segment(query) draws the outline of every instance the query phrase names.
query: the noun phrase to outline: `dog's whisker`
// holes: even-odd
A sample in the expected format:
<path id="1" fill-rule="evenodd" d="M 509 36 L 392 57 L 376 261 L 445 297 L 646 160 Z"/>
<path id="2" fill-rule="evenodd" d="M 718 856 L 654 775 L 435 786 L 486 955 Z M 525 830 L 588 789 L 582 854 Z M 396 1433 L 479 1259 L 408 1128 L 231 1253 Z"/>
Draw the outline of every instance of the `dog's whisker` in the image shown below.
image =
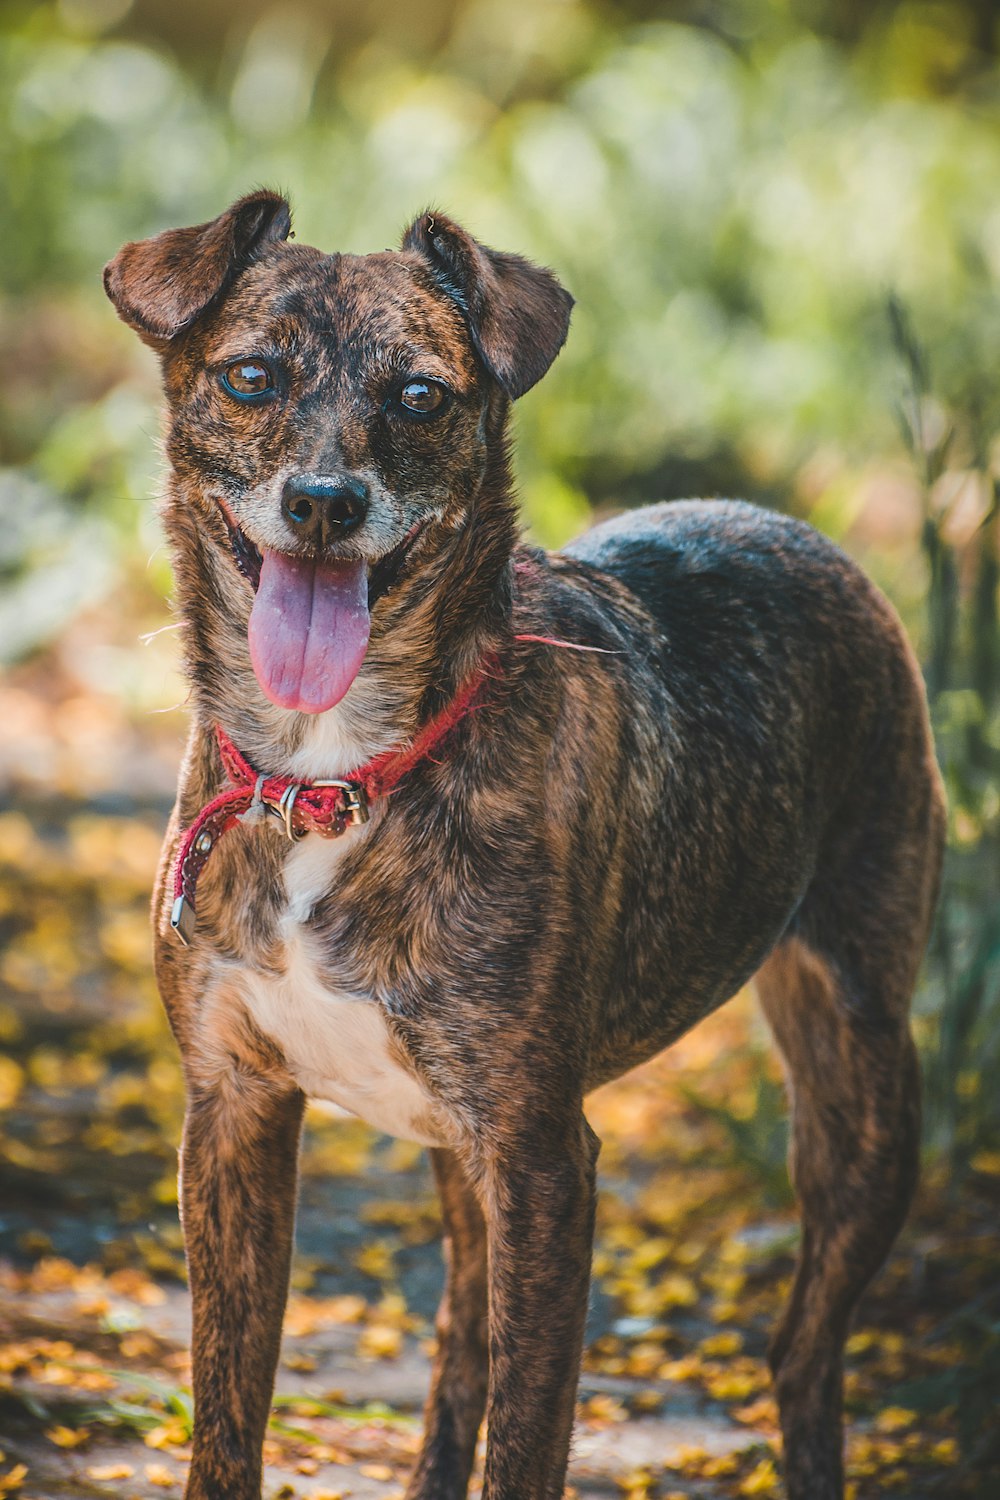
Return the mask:
<path id="1" fill-rule="evenodd" d="M 189 706 L 191 701 L 191 695 L 187 694 L 184 698 L 171 705 L 148 709 L 146 713 L 150 716 L 155 716 L 173 713 Z"/>
<path id="2" fill-rule="evenodd" d="M 575 651 L 617 656 L 626 655 L 624 651 L 618 649 L 608 648 L 568 641 L 548 636 L 524 633 L 514 635 L 515 641 L 543 644 L 559 648 Z"/>
<path id="3" fill-rule="evenodd" d="M 156 629 L 139 635 L 138 640 L 144 645 L 148 645 L 159 636 L 165 633 L 175 631 L 183 628 L 184 621 L 174 621 L 166 624 Z"/>

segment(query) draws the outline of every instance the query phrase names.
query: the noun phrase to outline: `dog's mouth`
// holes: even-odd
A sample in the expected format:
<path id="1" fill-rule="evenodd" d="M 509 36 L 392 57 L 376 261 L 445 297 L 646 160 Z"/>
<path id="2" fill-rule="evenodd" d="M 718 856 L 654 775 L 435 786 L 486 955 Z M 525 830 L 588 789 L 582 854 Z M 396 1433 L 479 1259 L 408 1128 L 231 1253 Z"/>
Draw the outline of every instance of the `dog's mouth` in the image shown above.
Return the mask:
<path id="1" fill-rule="evenodd" d="M 417 522 L 394 549 L 370 565 L 364 558 L 347 560 L 297 555 L 257 547 L 220 502 L 236 567 L 255 593 L 248 632 L 251 659 L 259 684 L 270 700 L 282 707 L 315 714 L 333 707 L 344 697 L 359 672 L 368 646 L 371 608 L 398 580 L 423 523 Z"/>

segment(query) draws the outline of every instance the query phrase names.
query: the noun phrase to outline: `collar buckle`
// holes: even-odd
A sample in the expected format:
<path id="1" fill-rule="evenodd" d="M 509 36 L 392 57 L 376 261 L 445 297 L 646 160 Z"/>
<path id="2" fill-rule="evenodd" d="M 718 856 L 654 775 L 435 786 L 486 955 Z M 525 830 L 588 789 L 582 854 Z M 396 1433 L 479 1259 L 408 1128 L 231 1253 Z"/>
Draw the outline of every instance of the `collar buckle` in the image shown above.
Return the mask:
<path id="1" fill-rule="evenodd" d="M 308 783 L 290 783 L 282 793 L 278 801 L 264 803 L 282 824 L 289 841 L 298 842 L 305 834 L 306 830 L 296 830 L 293 821 L 296 800 L 302 791 L 323 788 L 337 788 L 343 793 L 344 807 L 342 824 L 332 826 L 329 835 L 344 831 L 344 826 L 365 824 L 369 819 L 368 797 L 362 784 L 350 780 L 332 779 L 328 780 L 313 780 Z"/>
<path id="2" fill-rule="evenodd" d="M 338 788 L 344 793 L 345 815 L 348 823 L 358 825 L 366 823 L 370 816 L 368 798 L 363 785 L 356 781 L 334 779 L 311 781 L 311 786 L 319 788 L 333 787 Z"/>

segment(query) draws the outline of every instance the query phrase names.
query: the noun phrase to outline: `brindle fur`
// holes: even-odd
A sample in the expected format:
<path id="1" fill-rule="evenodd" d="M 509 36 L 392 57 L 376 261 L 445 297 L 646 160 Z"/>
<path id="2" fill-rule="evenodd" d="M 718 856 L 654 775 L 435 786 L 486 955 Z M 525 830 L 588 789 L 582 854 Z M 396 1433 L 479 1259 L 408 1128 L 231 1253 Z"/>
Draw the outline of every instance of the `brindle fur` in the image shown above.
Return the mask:
<path id="1" fill-rule="evenodd" d="M 447 1277 L 425 1437 L 409 1500 L 457 1500 L 465 1494 L 482 1414 L 487 1412 L 486 1500 L 555 1500 L 563 1491 L 588 1290 L 598 1143 L 582 1113 L 587 1091 L 660 1051 L 754 976 L 788 1071 L 803 1238 L 796 1283 L 772 1352 L 791 1500 L 841 1497 L 841 1355 L 848 1317 L 903 1221 L 916 1176 L 920 1087 L 906 1014 L 935 901 L 944 818 L 919 672 L 893 610 L 844 555 L 804 524 L 737 503 L 689 502 L 652 507 L 599 527 L 559 556 L 519 545 L 505 434 L 510 401 L 545 373 L 567 333 L 570 300 L 550 274 L 485 249 L 441 216 L 418 219 L 399 252 L 352 258 L 287 244 L 288 208 L 279 197 L 258 192 L 210 224 L 126 246 L 106 272 L 119 313 L 163 356 L 170 477 L 165 508 L 193 707 L 192 730 L 155 901 L 158 980 L 183 1058 L 188 1091 L 181 1196 L 194 1308 L 195 1437 L 187 1500 L 255 1500 L 261 1489 L 261 1446 L 275 1368 L 291 1250 L 302 1096 L 276 1044 L 256 1030 L 221 959 L 281 973 L 284 840 L 276 825 L 231 831 L 201 879 L 196 943 L 183 950 L 168 931 L 169 877 L 180 831 L 224 782 L 212 728 L 219 722 L 258 767 L 282 772 L 313 725 L 265 700 L 250 667 L 246 635 L 252 592 L 235 567 L 219 502 L 257 544 L 294 550 L 277 502 L 289 474 L 350 471 L 373 487 L 370 518 L 339 550 L 375 562 L 424 521 L 394 587 L 374 604 L 370 652 L 338 715 L 340 745 L 312 775 L 341 775 L 376 751 L 409 739 L 490 652 L 497 662 L 485 696 L 438 755 L 417 767 L 345 852 L 309 919 L 329 984 L 380 1005 L 400 1058 L 424 1083 L 446 1142 L 432 1153 L 444 1211 Z M 387 390 L 414 373 L 440 376 L 456 394 L 446 414 L 427 424 L 392 422 L 383 408 Z M 214 371 L 250 353 L 282 365 L 281 399 L 244 408 L 220 392 Z M 602 649 L 590 655 L 515 638 L 549 636 Z"/>

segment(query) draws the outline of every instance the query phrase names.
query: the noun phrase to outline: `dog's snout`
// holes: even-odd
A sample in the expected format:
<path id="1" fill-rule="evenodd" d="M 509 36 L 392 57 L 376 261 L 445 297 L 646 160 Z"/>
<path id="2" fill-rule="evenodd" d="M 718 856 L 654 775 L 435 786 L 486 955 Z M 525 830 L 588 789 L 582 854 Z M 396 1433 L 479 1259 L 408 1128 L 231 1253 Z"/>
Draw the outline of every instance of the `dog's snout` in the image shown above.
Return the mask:
<path id="1" fill-rule="evenodd" d="M 358 528 L 367 516 L 369 505 L 369 488 L 364 482 L 352 476 L 343 474 L 325 475 L 304 474 L 291 477 L 284 485 L 282 495 L 282 513 L 296 535 L 317 545 L 325 545 L 340 539 Z"/>

